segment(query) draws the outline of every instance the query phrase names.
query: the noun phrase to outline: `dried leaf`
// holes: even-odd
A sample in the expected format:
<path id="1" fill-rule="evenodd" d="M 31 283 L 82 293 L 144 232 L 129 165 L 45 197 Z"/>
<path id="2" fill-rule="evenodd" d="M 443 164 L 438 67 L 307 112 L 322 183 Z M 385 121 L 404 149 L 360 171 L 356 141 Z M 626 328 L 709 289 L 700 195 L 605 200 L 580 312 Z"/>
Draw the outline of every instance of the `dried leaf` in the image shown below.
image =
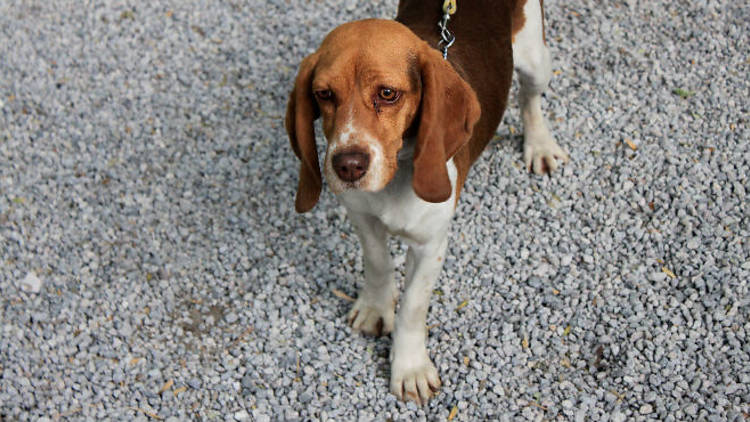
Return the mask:
<path id="1" fill-rule="evenodd" d="M 624 143 L 625 142 L 631 150 L 635 151 L 637 150 L 637 146 L 633 141 L 629 139 L 625 139 Z"/>
<path id="2" fill-rule="evenodd" d="M 337 289 L 332 289 L 332 293 L 336 296 L 340 298 L 350 302 L 354 302 L 356 300 L 345 293 Z"/>
<path id="3" fill-rule="evenodd" d="M 522 340 L 521 344 L 524 349 L 527 349 L 529 347 L 529 343 L 528 338 L 529 337 L 525 336 L 524 337 Z"/>
<path id="4" fill-rule="evenodd" d="M 470 360 L 468 356 L 465 356 L 463 359 L 463 363 L 464 361 L 465 366 L 469 366 Z"/>
<path id="5" fill-rule="evenodd" d="M 253 332 L 254 328 L 253 326 L 250 326 L 228 346 L 227 349 L 230 349 L 234 347 L 240 343 L 244 338 L 245 337 Z"/>
<path id="6" fill-rule="evenodd" d="M 457 306 L 455 310 L 458 311 L 467 306 L 468 304 L 468 300 L 464 300 L 462 303 Z"/>
<path id="7" fill-rule="evenodd" d="M 677 278 L 677 277 L 674 272 L 673 272 L 666 267 L 667 266 L 662 266 L 662 272 L 663 272 L 669 277 L 673 279 Z"/>
<path id="8" fill-rule="evenodd" d="M 173 390 L 173 394 L 175 397 L 179 394 L 186 391 L 187 389 L 186 385 L 181 387 L 177 388 Z"/>
<path id="9" fill-rule="evenodd" d="M 677 95 L 684 99 L 694 96 L 696 93 L 693 91 L 687 90 L 680 88 L 674 88 L 672 92 L 672 93 Z"/>
<path id="10" fill-rule="evenodd" d="M 191 29 L 202 37 L 205 37 L 205 32 L 200 26 L 196 25 L 192 25 L 191 28 Z"/>
<path id="11" fill-rule="evenodd" d="M 164 419 L 155 413 L 142 408 L 132 407 L 129 408 L 131 409 L 140 412 L 154 419 L 159 420 Z"/>
<path id="12" fill-rule="evenodd" d="M 450 421 L 454 419 L 457 416 L 458 412 L 458 408 L 455 404 L 449 414 L 449 415 L 447 420 Z"/>
<path id="13" fill-rule="evenodd" d="M 568 336 L 569 335 L 571 330 L 571 326 L 569 325 L 564 329 L 563 334 L 564 336 Z"/>
<path id="14" fill-rule="evenodd" d="M 133 357 L 129 362 L 129 363 L 131 366 L 136 364 L 143 358 L 139 357 Z"/>
<path id="15" fill-rule="evenodd" d="M 121 22 L 127 19 L 132 20 L 136 19 L 135 18 L 135 15 L 133 11 L 129 10 L 122 11 L 119 18 L 120 22 Z"/>
<path id="16" fill-rule="evenodd" d="M 159 394 L 161 394 L 170 388 L 174 385 L 174 383 L 173 379 L 169 379 L 161 388 L 158 393 Z"/>

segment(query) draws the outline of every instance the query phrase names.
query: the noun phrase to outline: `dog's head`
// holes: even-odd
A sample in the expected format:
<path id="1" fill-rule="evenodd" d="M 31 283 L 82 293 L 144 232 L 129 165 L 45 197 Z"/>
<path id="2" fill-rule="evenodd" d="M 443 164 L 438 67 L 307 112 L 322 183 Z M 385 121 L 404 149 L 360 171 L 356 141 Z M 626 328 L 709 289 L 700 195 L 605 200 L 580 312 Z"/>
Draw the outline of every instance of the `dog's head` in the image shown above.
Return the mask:
<path id="1" fill-rule="evenodd" d="M 324 165 L 324 169 L 329 186 L 335 194 L 349 190 L 376 191 L 383 189 L 393 177 L 398 165 L 398 152 L 402 148 L 404 136 L 415 136 L 413 188 L 418 196 L 429 202 L 443 202 L 451 196 L 451 186 L 445 163 L 462 146 L 467 143 L 480 114 L 480 108 L 474 92 L 441 55 L 399 22 L 384 20 L 365 20 L 341 25 L 329 34 L 316 52 L 305 58 L 301 64 L 287 107 L 286 126 L 293 150 L 301 162 L 296 208 L 299 213 L 310 210 L 319 199 L 322 183 L 316 148 L 313 121 L 322 115 L 323 132 L 328 142 Z"/>

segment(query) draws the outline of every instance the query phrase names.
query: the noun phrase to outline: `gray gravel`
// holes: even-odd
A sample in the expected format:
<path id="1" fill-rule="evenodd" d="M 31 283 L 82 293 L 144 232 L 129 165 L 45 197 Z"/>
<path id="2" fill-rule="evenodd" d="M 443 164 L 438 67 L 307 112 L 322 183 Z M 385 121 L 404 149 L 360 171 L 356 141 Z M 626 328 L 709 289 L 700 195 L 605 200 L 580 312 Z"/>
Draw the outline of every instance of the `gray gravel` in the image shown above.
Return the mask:
<path id="1" fill-rule="evenodd" d="M 750 154 L 748 127 L 750 8 L 745 2 L 547 0 L 548 36 L 557 71 L 544 103 L 558 141 L 570 151 L 572 161 L 552 178 L 531 176 L 522 169 L 519 113 L 514 99 L 496 140 L 475 166 L 460 202 L 448 258 L 430 311 L 430 350 L 443 380 L 443 391 L 425 407 L 401 403 L 388 393 L 388 340 L 352 336 L 343 319 L 350 304 L 332 293 L 334 288 L 353 296 L 362 277 L 359 248 L 343 210 L 327 190 L 313 212 L 299 216 L 292 211 L 298 164 L 290 151 L 281 118 L 297 65 L 334 25 L 358 18 L 394 16 L 396 1 L 240 1 L 8 1 L 0 2 L 0 420 L 318 420 L 446 420 L 455 406 L 455 420 L 746 420 L 750 412 L 750 212 L 748 205 Z M 394 253 L 404 254 L 403 245 L 393 242 Z"/>

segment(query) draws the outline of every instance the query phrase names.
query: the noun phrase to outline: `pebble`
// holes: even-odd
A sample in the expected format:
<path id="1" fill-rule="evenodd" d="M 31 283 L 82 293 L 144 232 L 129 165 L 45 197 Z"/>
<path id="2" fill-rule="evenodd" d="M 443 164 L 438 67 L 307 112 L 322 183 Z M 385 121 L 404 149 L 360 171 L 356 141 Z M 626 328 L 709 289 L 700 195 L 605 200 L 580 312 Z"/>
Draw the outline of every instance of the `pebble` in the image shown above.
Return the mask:
<path id="1" fill-rule="evenodd" d="M 20 287 L 25 291 L 32 293 L 39 293 L 44 282 L 33 272 L 28 272 L 24 278 L 19 282 Z"/>
<path id="2" fill-rule="evenodd" d="M 245 421 L 250 420 L 250 414 L 245 410 L 242 410 L 235 412 L 233 416 L 236 421 Z"/>

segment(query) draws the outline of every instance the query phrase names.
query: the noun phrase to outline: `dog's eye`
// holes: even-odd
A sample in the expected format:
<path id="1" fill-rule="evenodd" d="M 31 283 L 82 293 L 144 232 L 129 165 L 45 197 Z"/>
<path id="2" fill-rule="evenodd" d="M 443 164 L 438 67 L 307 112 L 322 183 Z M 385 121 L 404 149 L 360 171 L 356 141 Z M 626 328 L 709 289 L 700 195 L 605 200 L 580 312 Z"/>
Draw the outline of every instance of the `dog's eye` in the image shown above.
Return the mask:
<path id="1" fill-rule="evenodd" d="M 324 101 L 329 101 L 333 99 L 333 95 L 332 91 L 328 89 L 323 89 L 325 90 L 319 90 L 314 92 L 314 94 L 319 100 Z"/>
<path id="2" fill-rule="evenodd" d="M 388 87 L 384 87 L 379 90 L 378 95 L 380 99 L 388 103 L 392 103 L 399 99 L 400 93 L 396 90 Z"/>

